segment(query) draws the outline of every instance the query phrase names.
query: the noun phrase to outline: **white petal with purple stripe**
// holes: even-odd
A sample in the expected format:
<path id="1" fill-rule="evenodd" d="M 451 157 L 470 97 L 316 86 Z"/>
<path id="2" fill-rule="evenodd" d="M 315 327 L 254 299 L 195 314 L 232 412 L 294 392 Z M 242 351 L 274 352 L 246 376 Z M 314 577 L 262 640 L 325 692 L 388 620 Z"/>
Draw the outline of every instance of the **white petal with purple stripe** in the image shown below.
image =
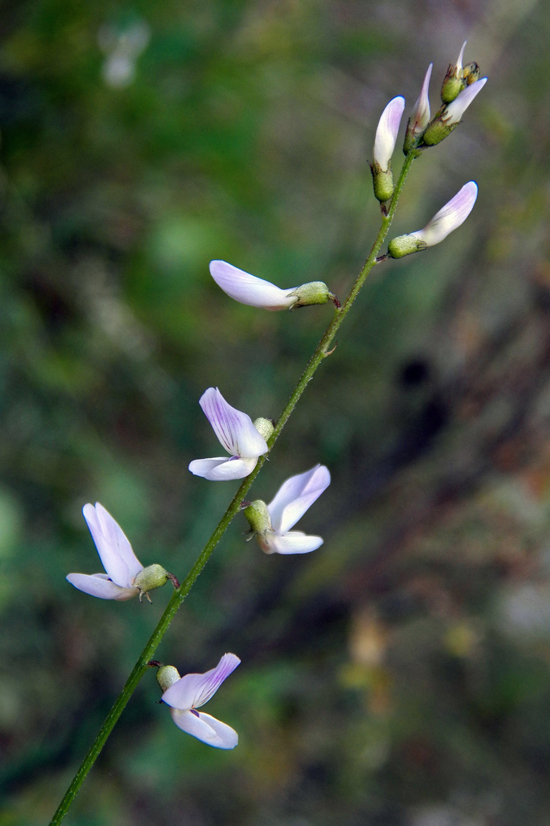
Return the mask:
<path id="1" fill-rule="evenodd" d="M 211 387 L 206 390 L 199 402 L 219 441 L 229 454 L 230 458 L 222 457 L 194 460 L 189 465 L 189 470 L 195 475 L 214 481 L 223 481 L 243 478 L 249 475 L 257 464 L 258 457 L 267 452 L 268 448 L 266 441 L 260 434 L 247 414 L 234 408 L 226 402 L 218 388 Z"/>
<path id="2" fill-rule="evenodd" d="M 232 653 L 225 653 L 216 667 L 202 674 L 188 674 L 177 681 L 164 692 L 162 700 L 171 707 L 171 714 L 174 721 L 179 728 L 206 743 L 217 748 L 233 749 L 238 744 L 238 735 L 231 727 L 211 716 L 196 710 L 212 698 L 221 685 L 240 663 L 240 659 Z"/>

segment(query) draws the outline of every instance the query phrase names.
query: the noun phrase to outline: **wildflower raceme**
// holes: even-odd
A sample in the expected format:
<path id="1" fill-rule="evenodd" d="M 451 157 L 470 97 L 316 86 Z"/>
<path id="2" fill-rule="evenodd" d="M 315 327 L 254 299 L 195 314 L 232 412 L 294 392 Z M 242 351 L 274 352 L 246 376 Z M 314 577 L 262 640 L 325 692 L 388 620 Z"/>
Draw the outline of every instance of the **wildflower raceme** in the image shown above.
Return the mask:
<path id="1" fill-rule="evenodd" d="M 269 504 L 262 500 L 244 501 L 267 455 L 316 372 L 333 351 L 338 331 L 373 268 L 382 261 L 401 258 L 440 243 L 466 220 L 475 205 L 479 187 L 471 180 L 445 204 L 421 230 L 390 239 L 386 254 L 381 255 L 411 168 L 428 147 L 436 145 L 449 135 L 488 79 L 480 77 L 477 63 L 463 65 L 464 43 L 456 63 L 451 64 L 443 82 L 440 107 L 433 117 L 430 109 L 429 88 L 433 65 L 429 65 L 408 122 L 403 149 L 405 158 L 394 186 L 392 160 L 405 104 L 403 96 L 394 97 L 383 110 L 375 133 L 372 168 L 374 194 L 383 217 L 373 244 L 342 306 L 323 281 L 308 282 L 297 287 L 281 288 L 221 260 L 210 261 L 210 274 L 222 291 L 240 303 L 273 312 L 333 301 L 336 309 L 281 412 L 276 427 L 269 418 L 251 419 L 248 414 L 229 405 L 217 387 L 208 387 L 198 401 L 227 456 L 193 460 L 188 465 L 190 473 L 212 481 L 244 480 L 180 585 L 174 577 L 158 564 L 144 568 L 119 525 L 100 503 L 84 505 L 83 513 L 106 573 L 89 574 L 71 573 L 66 578 L 75 588 L 102 599 L 127 600 L 135 596 L 141 597 L 170 579 L 177 588 L 70 785 L 50 824 L 59 825 L 148 666 L 158 667 L 157 679 L 162 689 L 162 702 L 170 707 L 172 718 L 179 728 L 207 744 L 220 749 L 233 749 L 238 743 L 238 734 L 228 725 L 200 710 L 241 662 L 235 654 L 225 653 L 216 667 L 204 673 L 191 673 L 181 677 L 175 667 L 151 659 L 180 607 L 238 511 L 242 510 L 250 526 L 249 534 L 266 554 L 308 554 L 322 546 L 324 538 L 293 529 L 296 524 L 332 482 L 328 468 L 320 464 L 285 480 Z M 228 353 L 221 367 L 229 373 L 233 366 Z M 300 336 L 288 338 L 289 349 Z"/>
<path id="2" fill-rule="evenodd" d="M 244 504 L 244 513 L 250 524 L 253 536 L 256 536 L 258 543 L 265 553 L 296 554 L 308 553 L 317 549 L 323 544 L 323 538 L 316 536 L 309 536 L 300 531 L 290 530 L 329 485 L 331 480 L 329 471 L 326 467 L 319 464 L 307 472 L 293 476 L 285 481 L 269 505 L 260 500 Z"/>
<path id="3" fill-rule="evenodd" d="M 240 659 L 232 653 L 225 653 L 215 668 L 202 674 L 190 674 L 180 677 L 178 671 L 172 666 L 164 666 L 159 669 L 157 679 L 163 691 L 162 702 L 171 707 L 172 718 L 179 728 L 211 746 L 223 749 L 233 749 L 238 743 L 238 736 L 233 728 L 211 716 L 197 710 L 210 700 L 224 681 L 240 663 Z"/>

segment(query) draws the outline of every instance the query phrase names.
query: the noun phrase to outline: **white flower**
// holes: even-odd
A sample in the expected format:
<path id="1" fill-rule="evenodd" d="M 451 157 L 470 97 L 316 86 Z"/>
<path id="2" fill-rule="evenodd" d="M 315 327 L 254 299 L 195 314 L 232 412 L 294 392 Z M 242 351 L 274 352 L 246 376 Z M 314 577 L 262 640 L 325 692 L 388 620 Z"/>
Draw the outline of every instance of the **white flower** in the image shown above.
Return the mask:
<path id="1" fill-rule="evenodd" d="M 397 96 L 388 103 L 381 116 L 376 131 L 374 146 L 374 164 L 377 164 L 381 171 L 385 172 L 389 169 L 391 158 L 394 152 L 397 135 L 406 100 L 401 96 Z"/>
<path id="2" fill-rule="evenodd" d="M 232 407 L 226 402 L 218 388 L 209 387 L 205 392 L 199 402 L 218 439 L 231 456 L 194 460 L 189 465 L 189 470 L 195 475 L 211 480 L 219 481 L 239 479 L 248 476 L 256 466 L 259 456 L 268 452 L 267 443 L 260 434 L 247 414 Z"/>
<path id="3" fill-rule="evenodd" d="M 486 77 L 472 83 L 464 88 L 453 101 L 446 106 L 441 116 L 441 121 L 448 127 L 452 127 L 459 123 L 463 115 L 466 110 L 483 87 L 487 81 Z"/>
<path id="4" fill-rule="evenodd" d="M 311 282 L 287 289 L 281 289 L 273 284 L 243 271 L 224 261 L 214 259 L 210 264 L 210 272 L 213 278 L 221 289 L 232 298 L 244 304 L 272 311 L 296 308 L 316 304 L 324 304 L 331 300 L 339 307 L 339 301 L 334 294 L 330 292 L 324 282 Z"/>
<path id="5" fill-rule="evenodd" d="M 95 507 L 87 503 L 83 509 L 83 514 L 106 572 L 92 575 L 72 573 L 65 577 L 74 587 L 93 596 L 104 599 L 127 600 L 138 595 L 141 590 L 133 584 L 135 578 L 144 568 L 134 554 L 129 541 L 118 524 L 101 504 L 97 503 Z"/>
<path id="6" fill-rule="evenodd" d="M 259 544 L 263 551 L 269 554 L 273 553 L 288 554 L 308 553 L 317 549 L 323 544 L 323 538 L 316 536 L 309 536 L 300 531 L 290 530 L 330 484 L 330 473 L 326 467 L 319 464 L 307 472 L 293 476 L 285 481 L 270 504 L 266 506 L 261 500 L 250 504 L 250 514 L 245 511 Z"/>
<path id="7" fill-rule="evenodd" d="M 478 187 L 474 181 L 470 181 L 462 187 L 460 191 L 434 216 L 422 230 L 410 234 L 422 242 L 428 247 L 434 246 L 444 240 L 450 233 L 456 229 L 466 220 L 473 208 L 478 194 Z"/>
<path id="8" fill-rule="evenodd" d="M 238 744 L 238 735 L 231 727 L 211 716 L 197 710 L 212 698 L 220 686 L 239 664 L 241 659 L 231 653 L 226 653 L 215 668 L 202 674 L 188 674 L 174 682 L 163 692 L 162 701 L 171 707 L 171 717 L 179 728 L 211 746 L 223 749 L 232 749 Z"/>

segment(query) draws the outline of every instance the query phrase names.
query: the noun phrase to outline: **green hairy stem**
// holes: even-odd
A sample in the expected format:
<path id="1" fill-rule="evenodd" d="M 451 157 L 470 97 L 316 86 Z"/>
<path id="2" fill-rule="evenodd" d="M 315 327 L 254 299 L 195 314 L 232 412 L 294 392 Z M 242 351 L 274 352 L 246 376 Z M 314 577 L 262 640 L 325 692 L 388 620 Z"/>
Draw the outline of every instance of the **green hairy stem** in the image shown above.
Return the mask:
<path id="1" fill-rule="evenodd" d="M 93 765 L 136 687 L 148 668 L 148 664 L 180 607 L 235 515 L 239 512 L 241 503 L 261 470 L 268 454 L 260 457 L 254 471 L 244 479 L 222 518 L 179 588 L 173 594 L 158 624 L 138 659 L 121 692 L 103 723 L 95 740 L 79 768 L 51 821 L 49 826 L 56 826 L 64 819 L 84 780 Z M 269 453 L 278 438 L 295 407 L 322 361 L 330 354 L 329 348 L 370 272 L 377 263 L 376 259 L 388 234 L 402 189 L 416 154 L 411 152 L 406 158 L 399 176 L 388 213 L 383 216 L 380 229 L 367 259 L 341 308 L 335 310 L 335 314 L 322 337 L 280 416 L 268 443 Z"/>

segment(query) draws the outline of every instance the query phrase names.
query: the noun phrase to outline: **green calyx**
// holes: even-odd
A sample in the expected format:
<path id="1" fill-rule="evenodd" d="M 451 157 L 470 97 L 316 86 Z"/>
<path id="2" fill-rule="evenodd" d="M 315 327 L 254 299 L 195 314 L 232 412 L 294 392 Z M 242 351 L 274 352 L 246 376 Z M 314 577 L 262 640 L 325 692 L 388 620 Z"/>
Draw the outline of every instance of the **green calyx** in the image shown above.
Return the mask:
<path id="1" fill-rule="evenodd" d="M 391 240 L 388 246 L 388 254 L 393 258 L 397 259 L 416 252 L 426 249 L 427 244 L 412 234 L 399 236 Z"/>
<path id="2" fill-rule="evenodd" d="M 373 179 L 374 196 L 382 203 L 384 203 L 392 197 L 394 190 L 394 184 L 393 175 L 391 169 L 391 165 L 389 165 L 387 170 L 383 171 L 377 162 L 371 165 L 371 171 Z"/>
<path id="3" fill-rule="evenodd" d="M 441 99 L 444 104 L 448 104 L 455 100 L 458 95 L 465 85 L 461 77 L 459 77 L 456 66 L 450 66 L 442 85 L 441 94 Z"/>
<path id="4" fill-rule="evenodd" d="M 175 585 L 175 577 L 167 572 L 160 564 L 154 564 L 141 570 L 136 576 L 133 581 L 133 586 L 139 590 L 139 596 L 140 602 L 144 595 L 150 602 L 149 593 L 150 591 L 162 586 L 170 579 L 174 583 L 175 587 L 180 587 Z"/>
<path id="5" fill-rule="evenodd" d="M 424 133 L 421 140 L 422 145 L 427 146 L 435 146 L 451 134 L 458 124 L 458 122 L 448 125 L 439 115 L 429 124 Z"/>
<path id="6" fill-rule="evenodd" d="M 254 426 L 266 442 L 274 432 L 274 424 L 273 420 L 264 417 L 260 417 L 253 421 Z"/>
<path id="7" fill-rule="evenodd" d="M 309 282 L 298 287 L 290 294 L 295 297 L 295 301 L 290 305 L 289 309 L 292 310 L 309 305 L 324 304 L 330 301 L 337 303 L 337 297 L 330 291 L 325 283 L 320 281 Z"/>
<path id="8" fill-rule="evenodd" d="M 258 534 L 262 535 L 271 529 L 271 520 L 266 503 L 261 500 L 256 500 L 246 505 L 243 512 L 249 523 L 253 535 Z"/>
<path id="9" fill-rule="evenodd" d="M 158 671 L 156 677 L 161 688 L 164 692 L 180 679 L 180 675 L 177 669 L 173 666 L 161 666 Z"/>

